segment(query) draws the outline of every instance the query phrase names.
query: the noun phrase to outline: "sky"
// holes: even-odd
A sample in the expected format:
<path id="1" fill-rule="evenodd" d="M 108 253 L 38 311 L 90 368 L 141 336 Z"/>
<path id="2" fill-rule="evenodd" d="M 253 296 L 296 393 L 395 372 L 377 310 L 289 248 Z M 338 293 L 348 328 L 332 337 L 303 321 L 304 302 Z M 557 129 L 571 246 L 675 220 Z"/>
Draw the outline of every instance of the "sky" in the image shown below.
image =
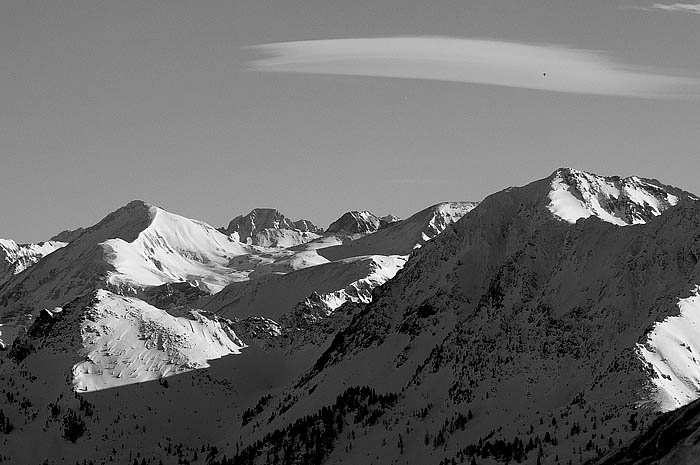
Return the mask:
<path id="1" fill-rule="evenodd" d="M 605 175 L 644 175 L 700 194 L 700 59 L 700 8 L 699 4 L 634 0 L 432 0 L 229 0 L 120 0 L 3 0 L 0 9 L 0 237 L 26 242 L 45 240 L 60 231 L 93 224 L 132 199 L 142 199 L 179 214 L 220 226 L 256 207 L 275 207 L 294 220 L 304 217 L 324 228 L 348 209 L 405 217 L 438 201 L 479 200 L 493 192 L 548 176 L 558 167 L 569 166 Z"/>

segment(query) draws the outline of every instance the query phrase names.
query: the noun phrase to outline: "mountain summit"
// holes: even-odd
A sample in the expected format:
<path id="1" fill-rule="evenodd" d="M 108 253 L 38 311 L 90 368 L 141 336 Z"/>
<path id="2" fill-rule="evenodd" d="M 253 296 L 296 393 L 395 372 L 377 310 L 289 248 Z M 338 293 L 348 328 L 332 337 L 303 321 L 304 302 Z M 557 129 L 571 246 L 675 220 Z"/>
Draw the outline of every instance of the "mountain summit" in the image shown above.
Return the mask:
<path id="1" fill-rule="evenodd" d="M 686 192 L 651 179 L 647 179 L 634 176 L 623 178 L 615 176 L 605 177 L 570 168 L 560 168 L 552 174 L 548 208 L 555 216 L 570 223 L 574 223 L 579 219 L 595 216 L 604 221 L 619 225 L 641 224 L 660 214 L 668 208 L 677 204 L 682 197 L 695 197 Z"/>
<path id="2" fill-rule="evenodd" d="M 266 208 L 256 208 L 246 215 L 240 215 L 233 219 L 226 228 L 222 228 L 221 231 L 236 240 L 246 244 L 269 247 L 278 246 L 288 246 L 300 244 L 315 239 L 322 230 L 309 221 L 303 219 L 293 222 L 276 209 Z"/>
<path id="3" fill-rule="evenodd" d="M 326 232 L 336 234 L 358 234 L 371 233 L 376 231 L 382 226 L 383 222 L 380 218 L 368 211 L 351 211 L 344 214 L 337 220 L 330 224 Z"/>

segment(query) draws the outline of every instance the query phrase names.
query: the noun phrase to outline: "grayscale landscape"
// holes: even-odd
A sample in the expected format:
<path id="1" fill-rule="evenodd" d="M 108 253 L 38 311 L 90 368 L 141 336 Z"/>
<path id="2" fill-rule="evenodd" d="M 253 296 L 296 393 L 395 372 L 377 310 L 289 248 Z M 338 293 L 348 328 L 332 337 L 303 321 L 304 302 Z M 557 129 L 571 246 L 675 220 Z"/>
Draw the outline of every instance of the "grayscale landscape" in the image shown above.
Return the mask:
<path id="1" fill-rule="evenodd" d="M 700 129 L 700 4 L 629 1 L 553 2 L 379 0 L 374 2 L 221 0 L 128 2 L 11 0 L 0 4 L 0 150 L 0 465 L 76 465 L 424 465 L 696 465 L 700 460 Z"/>

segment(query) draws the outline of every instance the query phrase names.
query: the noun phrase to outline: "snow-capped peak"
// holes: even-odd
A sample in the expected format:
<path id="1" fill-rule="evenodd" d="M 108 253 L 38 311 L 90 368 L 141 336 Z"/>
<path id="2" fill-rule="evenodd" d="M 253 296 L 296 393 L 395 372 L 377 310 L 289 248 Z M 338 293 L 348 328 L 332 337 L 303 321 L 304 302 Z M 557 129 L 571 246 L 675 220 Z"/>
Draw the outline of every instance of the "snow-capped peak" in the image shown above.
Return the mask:
<path id="1" fill-rule="evenodd" d="M 549 199 L 548 209 L 558 218 L 573 224 L 579 219 L 595 216 L 604 221 L 621 226 L 645 223 L 668 208 L 677 204 L 681 195 L 691 196 L 678 189 L 664 185 L 657 181 L 633 176 L 625 178 L 600 176 L 583 171 L 570 168 L 560 168 L 551 177 L 551 189 L 548 195 Z"/>
<path id="2" fill-rule="evenodd" d="M 148 206 L 150 222 L 132 242 L 122 239 L 109 239 L 101 243 L 105 254 L 105 259 L 114 269 L 109 275 L 108 280 L 112 285 L 141 287 L 162 285 L 166 283 L 187 281 L 209 292 L 216 292 L 237 277 L 226 266 L 232 258 L 249 252 L 248 247 L 235 241 L 203 222 L 189 219 L 166 211 L 158 207 Z"/>
<path id="3" fill-rule="evenodd" d="M 382 226 L 382 221 L 380 218 L 368 211 L 351 211 L 344 214 L 329 226 L 326 232 L 328 233 L 341 234 L 348 234 L 371 233 L 376 231 Z"/>

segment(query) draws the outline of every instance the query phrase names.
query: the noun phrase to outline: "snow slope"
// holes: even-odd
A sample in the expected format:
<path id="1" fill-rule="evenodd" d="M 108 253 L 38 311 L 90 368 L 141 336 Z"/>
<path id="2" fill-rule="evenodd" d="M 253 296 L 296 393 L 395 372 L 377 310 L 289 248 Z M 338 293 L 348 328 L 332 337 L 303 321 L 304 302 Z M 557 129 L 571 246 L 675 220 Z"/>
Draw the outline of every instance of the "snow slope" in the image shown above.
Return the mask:
<path id="1" fill-rule="evenodd" d="M 346 301 L 367 302 L 371 297 L 371 289 L 382 284 L 395 275 L 405 262 L 406 258 L 401 256 L 364 256 L 340 260 L 321 264 L 285 274 L 269 274 L 254 280 L 232 283 L 220 292 L 197 303 L 204 309 L 228 318 L 243 318 L 251 316 L 261 316 L 275 320 L 316 291 L 333 310 Z"/>
<path id="2" fill-rule="evenodd" d="M 621 226 L 644 223 L 651 218 L 660 214 L 666 209 L 677 204 L 679 200 L 679 195 L 685 195 L 677 189 L 666 186 L 654 180 L 645 179 L 634 176 L 622 179 L 618 177 L 605 177 L 569 168 L 561 168 L 552 175 L 549 209 L 555 216 L 570 223 L 574 223 L 579 219 L 595 216 L 604 221 Z"/>
<path id="3" fill-rule="evenodd" d="M 276 258 L 268 254 L 260 257 L 255 248 L 236 242 L 204 223 L 175 215 L 141 201 L 134 201 L 110 214 L 97 224 L 86 229 L 71 242 L 50 254 L 26 271 L 10 278 L 0 292 L 0 320 L 3 324 L 4 342 L 10 343 L 15 334 L 23 327 L 43 308 L 61 307 L 81 295 L 101 288 L 129 294 L 138 294 L 146 288 L 170 283 L 187 282 L 209 293 L 215 292 L 231 281 L 238 279 L 247 279 L 248 274 L 259 264 L 272 262 Z M 232 259 L 243 254 L 249 255 L 251 259 L 231 264 Z"/>
<path id="4" fill-rule="evenodd" d="M 670 316 L 655 325 L 644 344 L 639 344 L 637 348 L 642 359 L 652 367 L 656 376 L 651 380 L 657 389 L 656 400 L 660 406 L 662 411 L 670 411 L 682 406 L 700 397 L 700 287 L 696 286 L 692 291 L 691 296 L 679 300 L 678 305 L 681 314 L 674 316 Z"/>
<path id="5" fill-rule="evenodd" d="M 156 286 L 171 282 L 187 281 L 210 293 L 217 292 L 230 282 L 246 279 L 249 270 L 235 270 L 228 267 L 229 262 L 235 257 L 251 252 L 251 249 L 228 237 L 207 224 L 167 212 L 159 208 L 150 206 L 151 223 L 131 243 L 121 239 L 110 239 L 102 243 L 106 261 L 115 269 L 109 273 L 108 282 L 116 286 L 137 287 Z"/>
<path id="6" fill-rule="evenodd" d="M 348 301 L 355 303 L 369 303 L 372 299 L 372 290 L 392 279 L 405 264 L 408 257 L 400 255 L 392 255 L 386 256 L 376 255 L 374 256 L 364 256 L 341 260 L 338 262 L 352 266 L 357 263 L 368 264 L 367 276 L 351 282 L 341 289 L 320 295 L 320 299 L 333 311 Z"/>
<path id="7" fill-rule="evenodd" d="M 107 274 L 111 267 L 105 260 L 104 251 L 100 244 L 111 239 L 118 239 L 126 243 L 135 241 L 141 232 L 151 224 L 153 207 L 141 201 L 133 201 L 108 215 L 95 225 L 85 229 L 80 235 L 67 245 L 50 254 L 25 272 L 12 277 L 0 291 L 0 317 L 24 312 L 28 308 L 33 308 L 37 311 L 43 308 L 51 308 L 64 305 L 75 298 L 104 284 Z"/>
<path id="8" fill-rule="evenodd" d="M 104 290 L 96 292 L 96 301 L 85 311 L 80 326 L 82 345 L 80 352 L 86 360 L 75 365 L 72 370 L 74 388 L 79 391 L 92 391 L 157 379 L 184 372 L 209 366 L 207 361 L 231 354 L 238 354 L 245 345 L 235 334 L 228 321 L 194 309 L 181 316 L 175 316 L 163 310 L 153 307 L 138 299 L 120 296 Z"/>

